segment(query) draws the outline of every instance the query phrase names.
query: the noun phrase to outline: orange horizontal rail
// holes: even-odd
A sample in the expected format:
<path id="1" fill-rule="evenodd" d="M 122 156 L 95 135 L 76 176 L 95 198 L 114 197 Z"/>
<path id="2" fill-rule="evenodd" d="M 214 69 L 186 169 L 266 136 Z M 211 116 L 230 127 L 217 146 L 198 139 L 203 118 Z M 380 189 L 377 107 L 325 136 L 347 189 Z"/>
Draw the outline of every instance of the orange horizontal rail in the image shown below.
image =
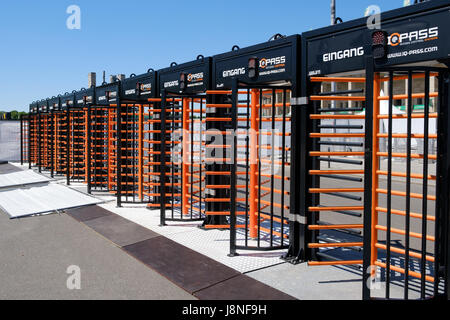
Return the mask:
<path id="1" fill-rule="evenodd" d="M 408 138 L 408 135 L 406 134 L 402 134 L 398 133 L 396 134 L 392 134 L 392 138 Z M 423 134 L 411 134 L 411 138 L 421 139 L 425 138 L 425 135 Z M 379 138 L 389 138 L 389 134 L 387 133 L 381 133 L 376 135 Z M 437 138 L 437 134 L 430 134 L 429 133 L 428 138 L 432 139 L 436 139 Z"/>
<path id="2" fill-rule="evenodd" d="M 402 229 L 392 228 L 389 230 L 393 233 L 399 234 L 402 235 L 406 235 L 406 231 Z M 422 234 L 414 232 L 409 232 L 409 236 L 420 239 L 422 239 Z M 377 230 L 384 231 L 388 231 L 388 228 L 385 226 L 380 225 L 376 225 L 375 227 Z M 431 241 L 435 241 L 435 237 L 434 237 L 430 235 L 425 235 L 426 240 Z"/>
<path id="3" fill-rule="evenodd" d="M 404 274 L 406 273 L 405 269 L 392 265 L 391 264 L 390 268 L 393 272 L 394 271 Z M 421 273 L 416 272 L 412 271 L 408 271 L 408 276 L 410 276 L 421 279 L 422 277 Z M 380 266 L 378 267 L 386 268 L 386 264 L 381 262 L 377 260 L 376 262 L 375 260 L 375 265 Z M 425 276 L 426 281 L 433 282 L 434 282 L 434 277 L 425 275 L 427 276 Z"/>
<path id="4" fill-rule="evenodd" d="M 396 190 L 391 190 L 391 194 L 397 196 L 401 196 L 406 197 L 408 193 L 400 191 Z M 423 199 L 423 195 L 422 194 L 414 193 L 410 193 L 410 197 L 413 198 L 419 199 Z M 383 194 L 388 194 L 388 190 L 379 188 L 375 190 L 378 191 L 376 192 Z M 428 195 L 427 196 L 427 200 L 435 201 L 436 200 L 436 196 Z"/>
<path id="5" fill-rule="evenodd" d="M 392 117 L 392 119 L 406 119 L 408 118 L 408 114 L 393 114 Z M 424 114 L 422 113 L 413 113 L 411 116 L 412 119 L 423 118 L 424 118 Z M 386 114 L 382 114 L 377 116 L 378 119 L 388 119 L 390 115 Z M 439 114 L 435 113 L 430 113 L 429 116 L 430 120 L 432 118 L 437 118 Z"/>
<path id="6" fill-rule="evenodd" d="M 406 173 L 398 172 L 394 172 L 395 171 L 391 172 L 392 177 L 393 176 L 400 177 L 407 177 L 407 175 Z M 418 174 L 412 173 L 410 175 L 411 178 L 418 179 L 423 179 L 423 175 L 422 174 Z M 384 171 L 378 170 L 377 173 L 379 175 L 383 175 L 387 176 L 388 175 L 388 171 Z M 428 175 L 427 178 L 429 180 L 436 180 L 436 176 L 434 175 Z"/>
<path id="7" fill-rule="evenodd" d="M 397 215 L 402 216 L 406 216 L 406 212 L 401 210 L 393 209 L 391 209 L 391 213 Z M 423 218 L 422 214 L 411 212 L 410 213 L 410 217 L 414 218 L 421 219 Z M 388 213 L 388 208 L 378 207 L 375 209 L 379 212 L 384 213 Z M 427 215 L 427 220 L 432 221 L 436 221 L 436 217 L 434 216 Z"/>
<path id="8" fill-rule="evenodd" d="M 390 249 L 393 252 L 398 253 L 404 255 L 406 254 L 406 250 L 391 246 Z M 418 253 L 411 251 L 409 251 L 409 256 L 419 259 L 423 258 L 422 257 L 422 255 Z M 386 251 L 387 249 L 387 245 L 376 243 L 375 246 L 376 247 L 378 248 Z M 427 255 L 425 255 L 425 259 L 428 261 L 433 262 L 435 261 L 434 257 Z"/>
<path id="9" fill-rule="evenodd" d="M 391 156 L 395 158 L 407 158 L 407 154 L 405 153 L 392 153 L 392 155 Z M 425 155 L 421 154 L 412 154 L 409 156 L 413 159 L 423 159 Z M 379 152 L 378 151 L 377 156 L 382 157 L 389 157 L 388 152 Z M 428 155 L 428 159 L 435 160 L 437 160 L 437 155 Z"/>
<path id="10" fill-rule="evenodd" d="M 402 94 L 400 95 L 395 95 L 391 97 L 395 100 L 400 100 L 407 99 L 409 98 L 407 94 Z M 425 94 L 423 93 L 414 93 L 416 94 L 412 94 L 412 99 L 423 98 L 425 98 Z M 434 93 L 429 93 L 429 97 L 431 98 L 434 97 L 438 97 L 438 93 L 436 92 L 432 92 Z M 378 99 L 381 100 L 389 100 L 390 97 L 388 96 L 379 96 Z"/>
<path id="11" fill-rule="evenodd" d="M 309 261 L 308 264 L 310 266 L 324 266 L 343 265 L 359 265 L 363 264 L 363 260 L 350 260 L 346 261 L 344 260 L 342 261 Z"/>
<path id="12" fill-rule="evenodd" d="M 204 228 L 207 229 L 228 229 L 231 227 L 228 225 L 205 225 Z M 236 228 L 245 228 L 245 225 L 236 225 Z"/>
<path id="13" fill-rule="evenodd" d="M 340 242 L 342 243 L 309 243 L 308 246 L 310 248 L 317 248 L 336 247 L 361 247 L 363 246 L 363 242 L 350 242 L 346 243 Z"/>

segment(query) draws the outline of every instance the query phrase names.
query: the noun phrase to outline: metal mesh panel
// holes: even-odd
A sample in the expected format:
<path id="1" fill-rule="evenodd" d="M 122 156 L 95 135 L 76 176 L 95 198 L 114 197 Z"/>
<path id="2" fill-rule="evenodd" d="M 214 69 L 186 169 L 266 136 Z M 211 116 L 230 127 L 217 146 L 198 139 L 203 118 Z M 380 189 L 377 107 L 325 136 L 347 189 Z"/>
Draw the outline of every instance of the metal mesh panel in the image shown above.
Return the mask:
<path id="1" fill-rule="evenodd" d="M 20 121 L 0 121 L 0 160 L 9 161 L 20 161 Z"/>

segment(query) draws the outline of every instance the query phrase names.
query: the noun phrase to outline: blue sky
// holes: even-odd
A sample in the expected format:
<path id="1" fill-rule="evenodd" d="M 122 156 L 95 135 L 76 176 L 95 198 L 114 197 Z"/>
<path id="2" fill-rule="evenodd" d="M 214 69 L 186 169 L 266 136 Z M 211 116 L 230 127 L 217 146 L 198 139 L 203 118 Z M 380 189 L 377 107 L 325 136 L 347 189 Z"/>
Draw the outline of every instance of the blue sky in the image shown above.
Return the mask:
<path id="1" fill-rule="evenodd" d="M 291 35 L 325 26 L 330 23 L 330 0 L 294 0 L 290 1 L 242 0 L 215 1 L 211 0 L 169 1 L 137 0 L 117 1 L 94 0 L 48 1 L 2 0 L 0 4 L 0 110 L 27 110 L 30 102 L 87 86 L 87 74 L 92 71 L 97 72 L 97 82 L 101 82 L 102 71 L 106 70 L 106 75 L 122 73 L 127 75 L 144 73 L 149 68 L 159 69 L 168 66 L 173 61 L 180 63 L 193 60 L 199 53 L 208 56 L 229 51 L 234 44 L 244 47 L 266 41 L 275 33 Z M 401 7 L 404 0 L 337 0 L 337 15 L 346 21 L 361 17 L 369 5 L 376 4 L 384 11 Z M 69 16 L 66 12 L 67 7 L 74 4 L 81 8 L 81 30 L 68 30 L 65 22 Z"/>

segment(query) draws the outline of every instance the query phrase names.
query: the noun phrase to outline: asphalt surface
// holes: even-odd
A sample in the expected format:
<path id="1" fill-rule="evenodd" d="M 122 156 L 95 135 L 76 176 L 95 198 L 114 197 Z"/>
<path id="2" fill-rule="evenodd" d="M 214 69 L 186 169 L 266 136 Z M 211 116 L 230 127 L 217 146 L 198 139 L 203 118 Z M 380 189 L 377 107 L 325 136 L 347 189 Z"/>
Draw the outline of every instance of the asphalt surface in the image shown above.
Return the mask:
<path id="1" fill-rule="evenodd" d="M 102 237 L 65 214 L 54 214 L 45 216 L 11 220 L 5 213 L 0 211 L 0 299 L 61 299 L 65 300 L 78 299 L 98 299 L 102 300 L 115 299 L 150 299 L 154 300 L 165 299 L 196 299 L 188 293 L 126 253 L 111 242 Z M 81 289 L 68 289 L 67 284 L 68 278 L 75 274 L 67 274 L 68 266 L 78 266 L 80 270 L 80 283 Z"/>

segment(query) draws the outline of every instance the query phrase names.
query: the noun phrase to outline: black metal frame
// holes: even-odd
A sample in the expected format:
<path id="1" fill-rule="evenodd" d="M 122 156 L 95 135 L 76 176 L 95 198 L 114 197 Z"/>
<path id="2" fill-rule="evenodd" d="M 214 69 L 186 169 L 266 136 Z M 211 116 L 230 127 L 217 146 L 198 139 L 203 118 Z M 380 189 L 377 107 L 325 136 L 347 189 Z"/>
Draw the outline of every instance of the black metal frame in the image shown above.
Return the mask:
<path id="1" fill-rule="evenodd" d="M 248 198 L 250 193 L 249 188 L 250 146 L 250 138 L 248 134 L 246 138 L 245 165 L 238 165 L 238 135 L 234 133 L 232 144 L 232 162 L 230 166 L 230 182 L 231 188 L 230 197 L 231 201 L 230 206 L 230 256 L 234 256 L 238 255 L 237 250 L 253 250 L 266 251 L 290 249 L 290 242 L 284 240 L 289 236 L 285 226 L 290 220 L 289 214 L 285 215 L 285 205 L 286 187 L 285 178 L 287 178 L 286 167 L 288 155 L 286 148 L 286 124 L 287 92 L 292 90 L 292 86 L 281 86 L 250 84 L 234 79 L 233 81 L 231 98 L 232 102 L 231 115 L 233 132 L 237 132 L 240 128 L 247 130 L 251 129 L 249 116 L 250 114 L 250 91 L 255 88 L 259 93 L 259 105 L 260 105 L 258 117 L 260 118 L 258 132 L 262 130 L 263 91 L 272 91 L 271 95 L 272 101 L 271 111 L 272 147 L 270 179 L 263 182 L 261 178 L 263 176 L 261 165 L 261 144 L 258 152 L 258 176 L 257 237 L 254 239 L 257 243 L 256 247 L 249 245 L 249 202 Z M 282 106 L 283 110 L 282 123 L 282 140 L 280 148 L 282 149 L 281 170 L 280 208 L 281 212 L 279 216 L 275 213 L 274 198 L 275 188 L 274 155 L 275 137 L 274 133 L 275 127 L 276 101 L 276 91 L 283 91 L 282 95 L 283 99 Z M 238 207 L 244 208 L 244 222 L 245 236 L 244 245 L 237 245 L 237 227 Z M 242 102 L 239 101 L 239 90 L 247 90 L 246 111 L 247 120 L 245 126 L 238 125 L 239 108 Z M 270 180 L 270 190 L 266 195 L 270 194 L 270 213 L 263 212 L 262 205 L 262 187 Z M 261 218 L 270 219 L 270 229 L 266 232 L 270 237 L 270 244 L 266 246 L 261 245 L 262 242 L 261 231 L 262 233 Z M 239 202 L 237 197 L 238 191 L 237 181 L 245 180 L 245 192 L 238 192 L 244 195 L 246 200 L 244 204 Z M 238 178 L 237 171 L 237 166 L 246 168 L 246 174 L 244 179 Z M 280 231 L 274 232 L 274 224 L 278 218 L 280 221 Z M 274 244 L 275 239 L 279 241 L 279 244 Z"/>
<path id="2" fill-rule="evenodd" d="M 145 196 L 140 200 L 135 199 L 139 182 L 136 179 L 136 171 L 139 160 L 138 158 L 144 156 L 139 154 L 139 149 L 136 153 L 137 146 L 136 142 L 139 135 L 139 130 L 143 130 L 143 123 L 139 123 L 136 119 L 138 117 L 139 105 L 145 105 L 149 104 L 148 99 L 156 97 L 156 89 L 157 74 L 153 69 L 149 69 L 147 73 L 137 76 L 133 74 L 128 78 L 121 80 L 119 86 L 117 111 L 118 118 L 117 128 L 121 128 L 117 135 L 121 137 L 117 142 L 117 151 L 124 160 L 125 164 L 125 170 L 124 174 L 117 183 L 117 206 L 120 207 L 124 203 L 146 203 Z M 118 170 L 123 171 L 122 162 L 116 161 Z M 135 191 L 129 197 L 129 191 Z M 133 175 L 132 179 L 127 178 L 131 175 Z M 130 165 L 133 169 L 129 172 Z M 121 122 L 125 120 L 125 125 Z M 125 200 L 121 199 L 125 196 Z"/>
<path id="3" fill-rule="evenodd" d="M 202 208 L 204 200 L 202 197 L 202 179 L 201 159 L 200 162 L 200 177 L 199 181 L 200 189 L 200 196 L 198 202 L 198 214 L 194 214 L 194 192 L 193 188 L 194 176 L 194 157 L 193 146 L 194 124 L 194 112 L 193 105 L 195 99 L 201 99 L 200 108 L 200 119 L 203 120 L 203 108 L 206 113 L 206 105 L 203 105 L 203 98 L 208 103 L 209 97 L 203 94 L 211 88 L 211 68 L 212 58 L 199 55 L 196 60 L 178 65 L 173 62 L 170 67 L 158 71 L 158 80 L 161 99 L 161 155 L 159 158 L 160 165 L 154 169 L 161 171 L 160 181 L 160 185 L 157 192 L 161 194 L 160 201 L 160 225 L 165 226 L 168 221 L 176 222 L 199 221 L 203 221 L 206 219 Z M 185 176 L 190 176 L 191 185 L 188 200 L 190 204 L 189 210 L 189 214 L 184 215 L 182 206 L 187 204 L 183 204 L 184 194 L 184 185 L 189 181 L 183 181 L 183 169 L 181 165 L 178 169 L 174 165 L 174 157 L 166 157 L 167 147 L 173 148 L 172 141 L 170 137 L 176 129 L 182 129 L 182 124 L 178 125 L 174 120 L 181 120 L 185 112 L 189 111 L 190 108 L 191 125 L 192 129 L 190 133 L 191 143 L 191 159 L 189 167 L 189 173 Z M 177 197 L 176 194 L 180 194 L 178 201 L 181 205 L 180 210 L 176 210 L 174 201 Z M 167 216 L 166 207 L 167 203 L 170 203 L 171 211 Z M 181 103 L 176 107 L 174 101 L 181 99 Z M 190 101 L 188 106 L 184 105 L 183 99 Z M 171 166 L 166 165 L 166 160 L 170 160 Z M 167 175 L 167 168 L 170 168 L 171 175 Z M 181 183 L 181 187 L 177 188 L 177 183 Z M 176 108 L 181 109 L 177 115 Z M 182 157 L 186 150 L 182 149 Z M 200 145 L 200 153 L 203 149 Z M 170 109 L 171 116 L 168 115 Z M 176 177 L 181 174 L 181 178 Z"/>
<path id="4" fill-rule="evenodd" d="M 414 258 L 409 255 L 414 251 L 410 243 L 411 226 L 411 167 L 412 151 L 411 146 L 412 132 L 412 85 L 413 75 L 417 73 L 424 74 L 425 83 L 424 114 L 424 148 L 423 159 L 428 159 L 429 124 L 430 78 L 431 73 L 438 73 L 439 85 L 437 109 L 438 118 L 437 137 L 438 142 L 437 157 L 435 217 L 434 276 L 433 294 L 426 293 L 426 280 L 423 275 L 420 279 L 420 299 L 426 299 L 443 297 L 449 299 L 448 265 L 449 233 L 449 204 L 448 169 L 450 165 L 448 151 L 450 150 L 449 137 L 450 114 L 447 107 L 450 100 L 449 88 L 450 74 L 448 69 L 428 67 L 385 67 L 377 68 L 373 66 L 373 62 L 368 59 L 368 66 L 366 70 L 367 78 L 368 92 L 373 94 L 373 74 L 384 72 L 389 74 L 389 111 L 388 150 L 387 154 L 388 164 L 387 203 L 387 231 L 392 230 L 392 174 L 393 170 L 392 165 L 393 152 L 392 147 L 393 131 L 392 133 L 393 107 L 393 77 L 397 74 L 406 74 L 408 78 L 408 86 L 407 90 L 408 100 L 407 125 L 406 177 L 405 234 L 404 266 L 404 272 L 409 275 L 410 261 Z M 366 131 L 366 142 L 371 147 L 366 147 L 366 169 L 365 180 L 366 186 L 364 245 L 364 263 L 363 270 L 368 270 L 371 263 L 371 227 L 372 223 L 371 200 L 372 173 L 371 160 L 373 151 L 371 145 L 374 138 L 370 127 Z M 428 200 L 422 200 L 421 227 L 420 274 L 426 275 L 427 235 Z M 386 232 L 386 277 L 385 298 L 390 299 L 391 252 L 391 232 Z M 428 199 L 428 161 L 424 161 L 422 176 L 422 199 Z M 366 272 L 363 277 L 363 299 L 370 299 L 371 295 L 370 291 L 366 284 L 371 274 Z M 409 299 L 409 293 L 410 281 L 408 276 L 404 276 L 404 299 Z M 366 117 L 366 126 L 373 122 L 372 117 Z M 445 289 L 439 287 L 442 282 Z"/>
<path id="5" fill-rule="evenodd" d="M 295 98 L 299 93 L 298 78 L 300 71 L 299 57 L 300 53 L 300 35 L 285 36 L 277 36 L 274 40 L 241 49 L 235 46 L 231 52 L 217 55 L 213 57 L 213 75 L 215 83 L 214 88 L 218 90 L 227 90 L 232 89 L 231 97 L 223 96 L 217 97 L 218 100 L 212 103 L 226 103 L 231 98 L 233 106 L 230 110 L 218 109 L 219 113 L 212 116 L 232 117 L 231 127 L 223 122 L 210 122 L 208 129 L 213 128 L 222 131 L 229 129 L 238 129 L 237 121 L 238 89 L 247 88 L 274 90 L 278 88 L 288 89 Z M 258 246 L 250 246 L 247 232 L 244 246 L 236 245 L 236 222 L 238 218 L 236 196 L 238 192 L 236 185 L 237 178 L 233 174 L 236 170 L 236 161 L 231 165 L 212 164 L 206 171 L 231 171 L 231 177 L 222 176 L 214 177 L 215 180 L 207 184 L 232 185 L 231 194 L 224 193 L 215 196 L 219 198 L 232 198 L 229 209 L 227 203 L 212 203 L 213 207 L 208 207 L 207 211 L 220 212 L 230 211 L 230 256 L 236 256 L 238 249 L 249 250 L 265 250 L 288 249 L 284 259 L 291 260 L 298 242 L 299 230 L 298 221 L 294 219 L 297 204 L 295 199 L 296 195 L 295 174 L 298 169 L 295 163 L 299 153 L 295 144 L 297 137 L 296 124 L 294 114 L 296 109 L 291 109 L 292 114 L 291 129 L 292 136 L 291 161 L 291 173 L 289 215 L 289 245 L 273 245 L 272 240 L 269 247 L 261 246 L 259 233 L 257 238 Z M 214 222 L 221 225 L 228 224 L 227 216 L 217 216 L 219 220 Z M 273 226 L 273 215 L 269 214 L 271 222 L 271 229 Z M 279 86 L 290 82 L 289 88 Z M 273 229 L 270 233 L 273 241 Z M 271 182 L 271 188 L 273 196 L 273 186 Z M 273 209 L 273 204 L 269 207 Z"/>

